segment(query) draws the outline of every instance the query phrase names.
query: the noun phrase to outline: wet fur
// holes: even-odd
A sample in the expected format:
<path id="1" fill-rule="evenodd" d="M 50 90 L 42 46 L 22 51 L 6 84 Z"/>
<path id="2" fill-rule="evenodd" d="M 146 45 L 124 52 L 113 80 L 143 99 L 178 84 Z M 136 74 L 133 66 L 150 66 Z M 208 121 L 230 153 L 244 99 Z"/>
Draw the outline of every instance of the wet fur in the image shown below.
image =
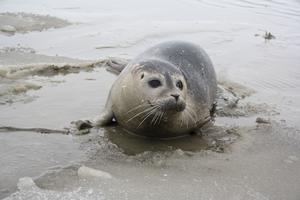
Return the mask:
<path id="1" fill-rule="evenodd" d="M 141 54 L 130 62 L 122 71 L 111 89 L 105 108 L 98 123 L 103 126 L 115 119 L 117 123 L 132 132 L 143 136 L 158 137 L 176 137 L 193 132 L 202 126 L 204 122 L 208 121 L 212 115 L 213 106 L 215 101 L 217 85 L 215 72 L 212 64 L 207 54 L 199 46 L 186 42 L 175 41 L 158 44 Z M 164 82 L 163 86 L 157 90 L 147 87 L 147 80 L 154 77 Z M 183 82 L 184 87 L 181 91 L 176 88 L 175 82 L 179 80 Z M 179 99 L 175 103 L 173 98 L 171 97 L 173 93 L 179 94 Z"/>

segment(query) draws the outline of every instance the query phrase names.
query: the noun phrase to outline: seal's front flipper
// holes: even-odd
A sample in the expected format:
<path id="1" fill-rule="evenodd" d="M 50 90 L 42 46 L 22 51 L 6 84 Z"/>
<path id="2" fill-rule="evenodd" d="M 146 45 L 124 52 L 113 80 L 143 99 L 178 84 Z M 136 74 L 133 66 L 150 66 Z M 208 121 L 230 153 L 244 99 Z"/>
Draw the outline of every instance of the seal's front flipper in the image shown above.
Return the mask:
<path id="1" fill-rule="evenodd" d="M 113 59 L 108 59 L 106 63 L 106 70 L 113 73 L 117 75 L 120 74 L 123 69 L 127 66 L 128 62 L 128 60 L 122 59 L 117 59 L 111 58 Z"/>
<path id="2" fill-rule="evenodd" d="M 95 121 L 95 125 L 96 127 L 107 126 L 113 123 L 114 123 L 114 115 L 112 111 L 108 110 L 104 110 L 101 114 Z"/>

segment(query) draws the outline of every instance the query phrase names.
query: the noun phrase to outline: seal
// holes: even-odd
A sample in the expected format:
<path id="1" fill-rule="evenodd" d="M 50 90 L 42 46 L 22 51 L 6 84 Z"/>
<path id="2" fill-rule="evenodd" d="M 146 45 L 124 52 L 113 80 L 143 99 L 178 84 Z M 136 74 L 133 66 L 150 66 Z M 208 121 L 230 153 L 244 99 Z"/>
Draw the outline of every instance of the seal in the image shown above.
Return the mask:
<path id="1" fill-rule="evenodd" d="M 162 138 L 179 137 L 194 132 L 211 119 L 215 101 L 217 89 L 216 76 L 212 62 L 204 50 L 200 47 L 192 43 L 180 41 L 171 41 L 159 44 L 147 50 L 128 63 L 121 72 L 117 79 L 112 86 L 104 109 L 96 124 L 99 126 L 105 126 L 113 123 L 117 123 L 126 130 L 132 133 L 142 136 Z"/>

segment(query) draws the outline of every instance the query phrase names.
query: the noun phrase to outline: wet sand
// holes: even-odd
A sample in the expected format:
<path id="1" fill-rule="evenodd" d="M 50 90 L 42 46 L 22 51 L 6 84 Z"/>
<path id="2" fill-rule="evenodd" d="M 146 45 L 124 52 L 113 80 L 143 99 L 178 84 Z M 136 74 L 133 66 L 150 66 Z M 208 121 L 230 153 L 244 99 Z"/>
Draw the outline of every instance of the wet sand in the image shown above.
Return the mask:
<path id="1" fill-rule="evenodd" d="M 32 132 L 0 132 L 0 198 L 17 199 L 39 198 L 44 199 L 248 199 L 299 199 L 300 170 L 300 109 L 300 73 L 299 69 L 300 35 L 300 3 L 296 1 L 205 1 L 189 0 L 160 2 L 156 1 L 100 2 L 73 2 L 47 1 L 42 4 L 30 1 L 25 4 L 14 1 L 0 1 L 0 25 L 8 24 L 17 28 L 18 23 L 34 16 L 33 22 L 40 25 L 23 27 L 23 31 L 16 31 L 12 34 L 0 33 L 0 125 L 26 128 L 39 127 L 62 130 L 71 126 L 71 122 L 81 119 L 92 119 L 98 115 L 104 106 L 110 87 L 117 76 L 105 70 L 107 58 L 130 59 L 148 47 L 163 41 L 177 39 L 198 43 L 208 52 L 216 68 L 219 84 L 224 90 L 219 101 L 219 108 L 214 125 L 204 128 L 202 134 L 174 140 L 146 140 L 129 135 L 119 127 L 93 129 L 86 135 L 49 135 Z M 77 171 L 82 165 L 109 173 L 113 178 L 86 177 Z M 271 32 L 276 38 L 264 39 L 266 31 Z M 23 13 L 19 19 L 9 20 L 3 17 L 15 17 Z M 238 95 L 238 104 L 232 94 Z"/>
<path id="2" fill-rule="evenodd" d="M 59 28 L 71 25 L 68 21 L 46 15 L 36 15 L 29 13 L 25 13 L 21 12 L 17 13 L 11 13 L 7 12 L 5 13 L 1 13 L 0 16 L 0 34 L 5 34 L 3 35 L 11 36 L 17 33 L 25 33 L 33 31 L 41 31 L 39 32 L 52 28 Z"/>

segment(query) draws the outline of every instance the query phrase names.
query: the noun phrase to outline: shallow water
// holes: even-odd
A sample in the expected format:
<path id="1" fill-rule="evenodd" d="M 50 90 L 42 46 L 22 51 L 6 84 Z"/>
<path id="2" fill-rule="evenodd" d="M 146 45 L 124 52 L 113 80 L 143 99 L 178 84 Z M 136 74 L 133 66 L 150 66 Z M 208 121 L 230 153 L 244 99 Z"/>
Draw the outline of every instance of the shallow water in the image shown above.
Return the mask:
<path id="1" fill-rule="evenodd" d="M 81 119 L 91 119 L 99 114 L 105 103 L 109 89 L 116 76 L 100 68 L 63 75 L 43 75 L 8 77 L 3 70 L 14 67 L 21 68 L 29 65 L 34 69 L 45 64 L 82 63 L 86 60 L 93 61 L 111 56 L 131 59 L 146 48 L 163 41 L 176 39 L 190 41 L 200 44 L 209 54 L 215 66 L 220 82 L 228 80 L 246 86 L 241 91 L 247 93 L 252 90 L 251 95 L 240 102 L 239 115 L 217 117 L 211 134 L 203 138 L 195 136 L 172 141 L 156 141 L 139 139 L 125 134 L 117 128 L 94 130 L 90 134 L 82 136 L 41 135 L 37 133 L 25 132 L 12 133 L 0 132 L 0 198 L 6 197 L 16 190 L 18 179 L 27 176 L 34 177 L 36 186 L 28 187 L 21 181 L 18 186 L 20 191 L 12 195 L 8 199 L 27 199 L 34 196 L 44 199 L 241 199 L 299 199 L 300 170 L 300 102 L 300 2 L 295 0 L 281 0 L 245 1 L 221 0 L 139 1 L 135 0 L 125 1 L 46 1 L 42 2 L 31 0 L 24 3 L 20 0 L 0 1 L 0 12 L 23 12 L 53 16 L 69 21 L 72 25 L 56 29 L 52 28 L 41 32 L 33 31 L 11 35 L 0 34 L 0 92 L 9 91 L 0 96 L 0 125 L 22 127 L 44 127 L 58 129 L 70 126 L 71 121 Z M 114 177 L 110 180 L 77 178 L 77 168 L 84 165 L 108 172 Z M 219 151 L 212 145 L 216 141 L 228 142 L 223 151 Z M 256 117 L 263 117 L 271 120 L 271 124 L 255 124 Z M 239 138 L 228 137 L 222 133 L 234 128 Z M 265 31 L 271 32 L 276 38 L 267 41 L 263 38 Z M 32 83 L 38 87 L 21 87 Z M 6 46 L 16 48 L 7 52 Z M 232 85 L 235 90 L 240 88 L 236 85 Z"/>

